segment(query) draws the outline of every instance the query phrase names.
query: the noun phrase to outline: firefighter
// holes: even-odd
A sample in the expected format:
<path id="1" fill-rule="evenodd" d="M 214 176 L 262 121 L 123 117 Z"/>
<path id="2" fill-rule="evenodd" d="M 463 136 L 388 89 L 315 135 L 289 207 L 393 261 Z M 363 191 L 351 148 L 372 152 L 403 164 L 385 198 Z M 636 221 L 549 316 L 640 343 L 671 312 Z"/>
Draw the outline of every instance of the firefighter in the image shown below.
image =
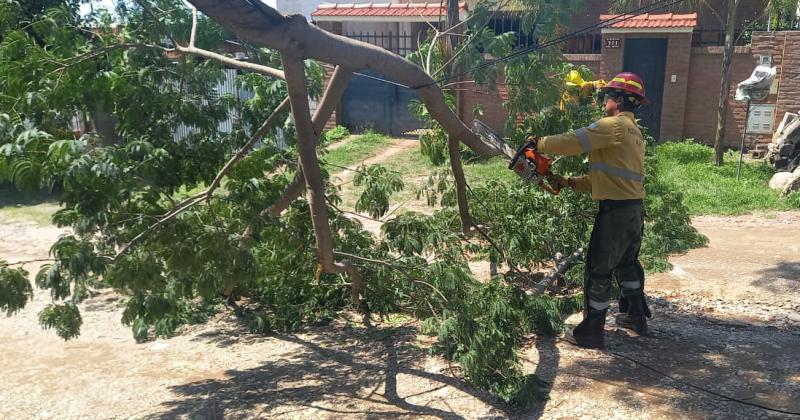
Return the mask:
<path id="1" fill-rule="evenodd" d="M 644 272 L 638 258 L 642 239 L 644 216 L 644 166 L 645 144 L 632 112 L 646 101 L 643 80 L 635 74 L 626 72 L 616 76 L 600 90 L 606 117 L 570 133 L 533 139 L 536 149 L 542 153 L 558 155 L 576 155 L 588 153 L 589 175 L 565 178 L 556 175 L 552 181 L 563 187 L 570 187 L 577 191 L 591 193 L 592 199 L 600 202 L 591 236 L 584 277 L 585 306 L 583 321 L 565 335 L 567 341 L 582 347 L 599 348 L 604 347 L 604 326 L 612 289 L 612 277 L 616 275 L 621 288 L 620 313 L 615 320 L 619 326 L 644 334 L 648 331 L 646 317 L 650 316 L 644 293 Z"/>

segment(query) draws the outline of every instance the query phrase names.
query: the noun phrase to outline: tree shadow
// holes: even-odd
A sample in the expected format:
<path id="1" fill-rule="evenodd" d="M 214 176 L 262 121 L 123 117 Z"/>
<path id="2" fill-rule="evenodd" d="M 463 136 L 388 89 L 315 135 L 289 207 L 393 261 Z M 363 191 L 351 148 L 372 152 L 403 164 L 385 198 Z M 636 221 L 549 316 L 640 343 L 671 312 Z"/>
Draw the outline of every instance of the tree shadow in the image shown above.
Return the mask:
<path id="1" fill-rule="evenodd" d="M 465 404 L 483 405 L 483 411 L 492 416 L 507 417 L 507 406 L 492 395 L 472 388 L 460 378 L 425 368 L 425 354 L 414 343 L 417 330 L 409 327 L 389 328 L 369 328 L 365 329 L 346 328 L 342 329 L 327 328 L 307 334 L 277 334 L 272 337 L 292 350 L 251 369 L 226 371 L 226 379 L 202 380 L 170 388 L 180 398 L 164 404 L 165 410 L 152 418 L 174 418 L 178 416 L 229 417 L 255 417 L 259 415 L 326 416 L 333 417 L 353 415 L 384 417 L 389 416 L 419 416 L 460 419 L 465 417 Z"/>
<path id="2" fill-rule="evenodd" d="M 22 192 L 10 185 L 0 183 L 0 207 L 25 206 L 35 205 L 45 203 L 58 201 L 58 195 L 54 193 L 44 192 Z"/>
<path id="3" fill-rule="evenodd" d="M 757 271 L 760 276 L 759 278 L 751 282 L 751 285 L 765 289 L 777 293 L 783 293 L 795 289 L 800 283 L 800 262 L 788 261 L 779 261 L 776 265 Z"/>
<path id="4" fill-rule="evenodd" d="M 645 337 L 634 337 L 619 329 L 607 330 L 607 349 L 590 354 L 585 351 L 568 350 L 568 359 L 560 368 L 560 375 L 569 379 L 558 385 L 557 392 L 565 394 L 591 391 L 596 401 L 604 401 L 603 406 L 631 412 L 646 410 L 648 414 L 654 416 L 693 418 L 795 418 L 786 413 L 776 412 L 746 404 L 756 404 L 791 412 L 800 412 L 800 363 L 795 354 L 800 345 L 800 330 L 761 325 L 725 317 L 716 317 L 702 312 L 684 310 L 664 299 L 651 299 L 658 317 L 651 322 L 651 333 Z M 742 401 L 736 402 L 721 398 L 720 394 Z M 602 418 L 607 413 L 597 411 L 595 415 Z"/>
<path id="5" fill-rule="evenodd" d="M 693 418 L 787 418 L 787 415 L 744 404 L 759 404 L 792 412 L 800 412 L 800 362 L 795 353 L 800 346 L 800 330 L 762 325 L 681 306 L 661 298 L 650 299 L 657 318 L 651 321 L 651 335 L 635 337 L 614 327 L 609 316 L 606 351 L 578 349 L 555 338 L 537 337 L 533 343 L 536 350 L 520 354 L 527 369 L 534 365 L 534 373 L 557 398 L 523 409 L 511 407 L 488 393 L 473 388 L 457 375 L 428 358 L 417 344 L 417 329 L 409 326 L 356 328 L 338 325 L 311 329 L 304 334 L 276 334 L 268 339 L 278 341 L 284 353 L 265 355 L 265 361 L 255 368 L 227 370 L 223 379 L 202 380 L 171 387 L 177 397 L 152 418 L 292 416 L 313 417 L 409 417 L 420 416 L 440 418 L 537 418 L 553 414 L 577 401 L 589 407 L 595 418 L 622 414 Z M 233 344 L 224 338 L 232 332 L 220 330 L 219 334 L 201 334 L 197 340 L 211 341 L 223 347 Z M 705 392 L 702 389 L 742 400 L 739 404 Z M 239 331 L 243 339 L 259 337 Z"/>

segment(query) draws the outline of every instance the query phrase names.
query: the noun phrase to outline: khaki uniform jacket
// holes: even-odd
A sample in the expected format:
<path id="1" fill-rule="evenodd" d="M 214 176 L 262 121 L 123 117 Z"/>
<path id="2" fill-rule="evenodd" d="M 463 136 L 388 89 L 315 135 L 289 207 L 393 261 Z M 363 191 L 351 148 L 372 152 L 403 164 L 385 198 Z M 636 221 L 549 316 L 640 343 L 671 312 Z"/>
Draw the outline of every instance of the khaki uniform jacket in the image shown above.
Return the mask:
<path id="1" fill-rule="evenodd" d="M 538 141 L 537 149 L 542 153 L 560 155 L 579 155 L 588 152 L 589 168 L 589 175 L 574 178 L 576 191 L 591 192 L 593 200 L 616 200 L 641 199 L 645 197 L 644 182 L 644 166 L 645 146 L 642 134 L 635 121 L 633 114 L 629 112 L 622 112 L 616 116 L 603 118 L 585 128 L 581 128 L 571 133 L 544 137 Z"/>

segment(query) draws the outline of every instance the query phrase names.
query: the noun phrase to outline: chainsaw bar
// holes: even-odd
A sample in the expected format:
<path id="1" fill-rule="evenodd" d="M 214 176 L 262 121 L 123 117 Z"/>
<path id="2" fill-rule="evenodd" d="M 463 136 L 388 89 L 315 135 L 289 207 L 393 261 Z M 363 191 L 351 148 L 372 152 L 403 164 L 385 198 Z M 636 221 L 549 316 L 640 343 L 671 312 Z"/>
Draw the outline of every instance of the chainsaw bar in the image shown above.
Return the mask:
<path id="1" fill-rule="evenodd" d="M 478 119 L 474 119 L 472 124 L 473 126 L 473 131 L 481 140 L 483 142 L 492 146 L 510 159 L 516 155 L 517 150 L 511 146 L 496 132 L 487 125 Z"/>

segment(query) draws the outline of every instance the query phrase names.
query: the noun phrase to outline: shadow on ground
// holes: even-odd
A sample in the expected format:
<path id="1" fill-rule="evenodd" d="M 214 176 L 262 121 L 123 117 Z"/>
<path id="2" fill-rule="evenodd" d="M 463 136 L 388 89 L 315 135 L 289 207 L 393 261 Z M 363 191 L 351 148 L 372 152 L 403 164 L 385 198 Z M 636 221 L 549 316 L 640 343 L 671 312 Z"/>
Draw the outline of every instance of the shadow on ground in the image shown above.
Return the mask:
<path id="1" fill-rule="evenodd" d="M 648 337 L 631 337 L 618 330 L 607 328 L 607 351 L 580 350 L 553 338 L 541 338 L 531 343 L 536 349 L 527 352 L 536 375 L 552 385 L 551 400 L 522 411 L 508 406 L 489 394 L 471 387 L 451 372 L 444 361 L 439 368 L 427 366 L 426 351 L 416 344 L 416 329 L 411 327 L 375 328 L 316 328 L 304 335 L 277 335 L 273 339 L 287 350 L 253 369 L 227 371 L 225 379 L 197 381 L 172 387 L 177 399 L 163 405 L 163 411 L 152 417 L 201 416 L 208 418 L 273 416 L 354 417 L 422 416 L 441 418 L 536 418 L 579 401 L 593 409 L 638 416 L 706 418 L 786 418 L 787 414 L 772 412 L 746 404 L 758 404 L 800 413 L 800 364 L 795 353 L 800 346 L 800 332 L 716 318 L 706 313 L 687 312 L 663 299 L 652 301 L 658 317 L 651 322 L 652 334 Z M 740 399 L 743 403 L 735 403 L 707 393 L 698 388 Z M 224 346 L 230 344 L 221 338 L 209 335 L 202 338 Z M 603 411 L 594 411 L 599 417 L 607 416 Z"/>
<path id="2" fill-rule="evenodd" d="M 632 412 L 646 412 L 650 417 L 715 418 L 738 419 L 773 418 L 795 418 L 785 412 L 800 413 L 800 363 L 796 356 L 796 349 L 800 348 L 800 330 L 759 325 L 702 312 L 687 312 L 663 299 L 653 299 L 652 304 L 658 317 L 651 322 L 651 334 L 647 337 L 632 337 L 622 330 L 607 330 L 607 350 L 585 357 L 573 358 L 559 367 L 559 374 L 582 379 L 566 383 L 558 392 L 581 392 L 590 387 L 600 399 L 604 395 L 621 407 Z M 779 411 L 771 411 L 755 405 L 762 405 Z M 740 400 L 735 402 L 721 395 Z"/>
<path id="3" fill-rule="evenodd" d="M 174 387 L 173 391 L 182 398 L 166 404 L 167 410 L 159 414 L 157 418 L 173 418 L 181 415 L 212 417 L 251 417 L 261 413 L 271 416 L 365 416 L 422 415 L 441 418 L 464 418 L 469 413 L 460 412 L 448 398 L 441 396 L 443 389 L 450 396 L 459 395 L 460 399 L 471 404 L 477 400 L 499 416 L 505 413 L 502 403 L 489 394 L 473 389 L 461 380 L 446 373 L 428 372 L 423 367 L 426 352 L 413 345 L 416 328 L 402 327 L 398 328 L 338 329 L 327 329 L 304 335 L 276 335 L 275 337 L 290 348 L 289 352 L 254 369 L 229 371 L 225 380 L 200 381 Z M 228 345 L 224 340 L 217 344 Z"/>
<path id="4" fill-rule="evenodd" d="M 28 193 L 18 191 L 12 186 L 0 183 L 0 208 L 4 207 L 19 206 L 28 206 L 51 202 L 57 202 L 59 197 L 55 194 L 43 192 Z"/>
<path id="5" fill-rule="evenodd" d="M 780 261 L 773 266 L 758 271 L 759 278 L 751 282 L 751 285 L 763 288 L 772 292 L 781 293 L 794 290 L 800 283 L 800 262 Z"/>

